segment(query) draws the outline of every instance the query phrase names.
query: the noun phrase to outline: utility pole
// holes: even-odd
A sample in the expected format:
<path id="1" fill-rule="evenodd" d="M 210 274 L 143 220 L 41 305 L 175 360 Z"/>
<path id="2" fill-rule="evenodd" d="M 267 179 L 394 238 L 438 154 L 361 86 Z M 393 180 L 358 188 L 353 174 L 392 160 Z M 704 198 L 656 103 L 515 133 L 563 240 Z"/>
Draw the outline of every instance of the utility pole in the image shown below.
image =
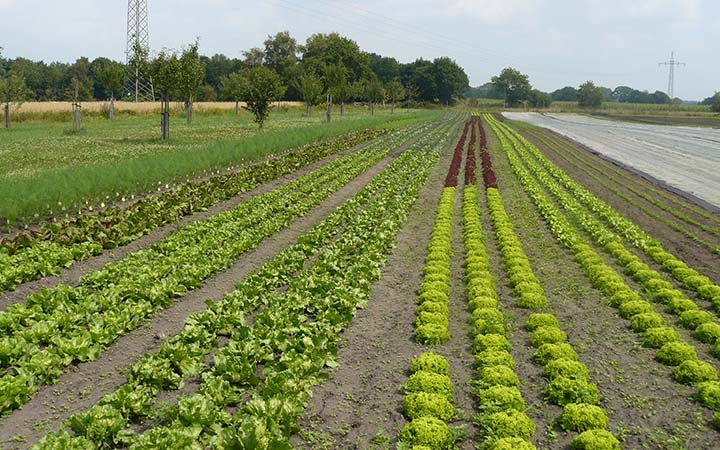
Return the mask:
<path id="1" fill-rule="evenodd" d="M 149 31 L 147 5 L 147 0 L 128 0 L 126 50 L 126 60 L 130 73 L 126 85 L 126 95 L 133 97 L 135 101 L 147 100 L 154 101 L 154 92 L 151 79 L 147 73 L 147 60 L 149 56 Z"/>
<path id="2" fill-rule="evenodd" d="M 668 88 L 667 93 L 671 101 L 674 99 L 674 70 L 676 66 L 685 66 L 685 63 L 675 61 L 674 56 L 674 52 L 671 52 L 671 57 L 669 61 L 659 63 L 659 66 L 665 66 L 669 67 Z"/>

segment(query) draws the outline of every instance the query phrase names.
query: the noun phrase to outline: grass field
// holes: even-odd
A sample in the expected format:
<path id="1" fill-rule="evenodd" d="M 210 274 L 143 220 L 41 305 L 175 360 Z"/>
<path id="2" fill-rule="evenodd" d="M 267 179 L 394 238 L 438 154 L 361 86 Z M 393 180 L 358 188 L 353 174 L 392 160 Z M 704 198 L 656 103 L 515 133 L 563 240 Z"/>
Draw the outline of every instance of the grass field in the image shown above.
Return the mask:
<path id="1" fill-rule="evenodd" d="M 378 109 L 375 116 L 370 116 L 364 108 L 347 108 L 344 118 L 336 114 L 331 124 L 324 124 L 324 114 L 317 112 L 311 117 L 305 116 L 299 108 L 292 107 L 286 112 L 273 113 L 264 130 L 259 131 L 250 114 L 243 111 L 238 117 L 232 112 L 203 114 L 202 109 L 196 114 L 192 126 L 188 126 L 183 117 L 172 117 L 171 122 L 171 140 L 159 140 L 158 116 L 154 114 L 140 114 L 136 116 L 121 116 L 112 122 L 98 117 L 85 119 L 83 131 L 69 132 L 69 123 L 50 121 L 31 121 L 14 124 L 9 130 L 0 130 L 0 217 L 12 222 L 22 218 L 29 220 L 63 208 L 72 210 L 87 203 L 97 203 L 133 193 L 141 193 L 154 185 L 201 174 L 263 157 L 279 150 L 357 129 L 381 126 L 395 126 L 430 116 L 436 113 L 397 109 L 393 115 L 388 109 Z"/>

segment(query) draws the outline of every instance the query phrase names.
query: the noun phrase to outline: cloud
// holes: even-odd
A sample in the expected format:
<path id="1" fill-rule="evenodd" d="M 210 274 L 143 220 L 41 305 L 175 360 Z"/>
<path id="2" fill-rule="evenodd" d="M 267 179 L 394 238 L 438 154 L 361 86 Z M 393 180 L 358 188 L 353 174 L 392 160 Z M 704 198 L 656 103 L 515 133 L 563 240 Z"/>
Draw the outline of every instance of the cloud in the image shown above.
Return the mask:
<path id="1" fill-rule="evenodd" d="M 592 0 L 590 10 L 595 18 L 604 21 L 609 21 L 619 20 L 628 22 L 662 20 L 666 24 L 682 27 L 691 27 L 699 25 L 703 19 L 703 0 L 635 0 L 631 1 L 621 0 Z"/>

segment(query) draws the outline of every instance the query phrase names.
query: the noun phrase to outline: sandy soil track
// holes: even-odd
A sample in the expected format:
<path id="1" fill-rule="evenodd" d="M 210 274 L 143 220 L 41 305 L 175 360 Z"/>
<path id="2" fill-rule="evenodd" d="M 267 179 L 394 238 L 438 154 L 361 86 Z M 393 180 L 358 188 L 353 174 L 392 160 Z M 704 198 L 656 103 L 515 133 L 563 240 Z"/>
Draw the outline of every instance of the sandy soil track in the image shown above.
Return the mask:
<path id="1" fill-rule="evenodd" d="M 623 165 L 633 168 L 720 209 L 720 130 L 683 127 L 648 125 L 606 121 L 578 115 L 525 113 L 502 113 L 507 119 L 520 120 L 552 130 L 576 141 Z"/>

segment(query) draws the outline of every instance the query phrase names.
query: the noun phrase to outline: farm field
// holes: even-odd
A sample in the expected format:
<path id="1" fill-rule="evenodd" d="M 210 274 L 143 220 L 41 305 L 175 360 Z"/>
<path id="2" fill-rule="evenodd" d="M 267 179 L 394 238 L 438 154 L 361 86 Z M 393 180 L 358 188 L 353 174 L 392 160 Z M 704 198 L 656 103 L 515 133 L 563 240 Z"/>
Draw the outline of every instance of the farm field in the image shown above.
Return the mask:
<path id="1" fill-rule="evenodd" d="M 61 216 L 110 203 L 192 177 L 202 177 L 220 169 L 225 169 L 266 158 L 283 149 L 360 129 L 398 126 L 431 117 L 436 113 L 413 110 L 399 110 L 392 114 L 387 109 L 379 109 L 373 118 L 361 108 L 348 107 L 343 118 L 337 113 L 332 124 L 325 124 L 319 114 L 307 118 L 299 108 L 292 107 L 287 111 L 276 112 L 261 133 L 249 113 L 243 111 L 237 116 L 231 111 L 198 111 L 191 126 L 181 116 L 171 118 L 172 140 L 159 140 L 158 115 L 149 113 L 126 115 L 119 113 L 113 122 L 98 116 L 85 118 L 82 132 L 70 132 L 68 120 L 30 120 L 14 124 L 0 135 L 0 218 L 2 224 L 33 223 L 50 215 Z"/>
<path id="2" fill-rule="evenodd" d="M 720 208 L 720 154 L 718 150 L 720 143 L 720 131 L 712 129 L 662 126 L 609 121 L 605 121 L 585 116 L 573 115 L 542 115 L 535 113 L 507 113 L 506 117 L 515 120 L 522 120 L 551 130 L 575 140 L 612 160 L 630 167 L 710 204 L 715 208 Z"/>
<path id="3" fill-rule="evenodd" d="M 38 233 L 9 234 L 0 253 L 0 445 L 1 449 L 157 449 L 161 448 L 314 449 L 714 449 L 720 436 L 720 215 L 612 163 L 554 132 L 493 114 L 451 112 L 380 118 L 297 142 L 281 141 L 268 161 L 205 176 L 81 218 L 38 225 Z"/>

